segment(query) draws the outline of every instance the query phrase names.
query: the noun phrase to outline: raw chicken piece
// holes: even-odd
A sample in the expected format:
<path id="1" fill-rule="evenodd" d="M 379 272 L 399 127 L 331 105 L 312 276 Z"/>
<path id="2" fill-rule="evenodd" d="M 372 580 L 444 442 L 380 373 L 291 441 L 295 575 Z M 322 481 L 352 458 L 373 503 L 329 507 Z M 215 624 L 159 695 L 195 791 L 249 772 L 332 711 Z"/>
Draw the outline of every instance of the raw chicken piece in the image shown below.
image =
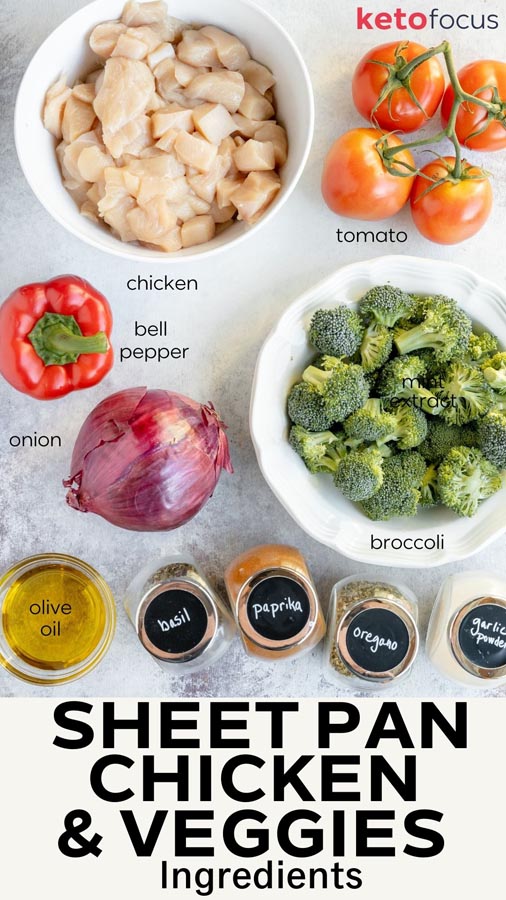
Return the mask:
<path id="1" fill-rule="evenodd" d="M 84 181 L 91 181 L 82 174 L 79 168 L 79 159 L 84 149 L 90 147 L 101 148 L 101 143 L 95 131 L 91 131 L 82 135 L 73 142 L 65 146 L 62 157 L 62 168 L 67 179 L 75 183 L 75 185 L 80 184 Z"/>
<path id="2" fill-rule="evenodd" d="M 66 143 L 71 143 L 76 140 L 79 136 L 91 130 L 96 117 L 93 106 L 80 100 L 73 93 L 68 99 L 65 105 L 62 122 L 62 135 Z"/>
<path id="3" fill-rule="evenodd" d="M 103 68 L 98 68 L 89 74 L 86 78 L 86 84 L 92 84 L 96 86 L 98 79 L 102 76 L 104 71 Z"/>
<path id="4" fill-rule="evenodd" d="M 254 225 L 272 202 L 279 191 L 281 186 L 279 176 L 272 172 L 251 172 L 242 185 L 233 192 L 230 199 L 238 211 L 240 219 Z"/>
<path id="5" fill-rule="evenodd" d="M 157 0 L 157 2 L 145 2 L 139 3 L 134 0 L 130 0 L 124 7 L 121 20 L 126 26 L 137 26 L 150 25 L 153 23 L 163 23 L 167 18 L 167 8 L 166 3 L 161 0 Z"/>
<path id="6" fill-rule="evenodd" d="M 224 178 L 217 184 L 216 201 L 219 208 L 224 209 L 228 208 L 231 204 L 231 195 L 243 184 L 245 180 L 244 176 L 230 176 Z"/>
<path id="7" fill-rule="evenodd" d="M 131 35 L 137 39 L 140 40 L 147 46 L 148 54 L 150 54 L 156 50 L 160 45 L 160 39 L 159 34 L 148 25 L 133 28 L 129 28 L 126 33 L 127 35 Z"/>
<path id="8" fill-rule="evenodd" d="M 119 57 L 109 59 L 106 63 L 104 81 L 94 103 L 94 109 L 101 121 L 105 131 L 113 134 L 144 113 L 155 89 L 154 77 L 149 68 L 144 62 Z"/>
<path id="9" fill-rule="evenodd" d="M 201 172 L 209 172 L 216 157 L 218 152 L 218 148 L 199 136 L 195 136 L 181 131 L 175 142 L 175 148 L 177 155 L 181 162 L 188 166 L 192 166 Z"/>
<path id="10" fill-rule="evenodd" d="M 99 218 L 97 205 L 87 198 L 80 206 L 80 211 L 83 216 L 89 219 L 94 222 L 99 222 Z"/>
<path id="11" fill-rule="evenodd" d="M 115 167 L 104 169 L 105 189 L 104 195 L 98 205 L 99 216 L 120 236 L 121 241 L 127 242 L 136 240 L 136 236 L 133 232 L 128 222 L 127 215 L 137 204 L 128 191 L 123 176 L 123 170 Z"/>
<path id="12" fill-rule="evenodd" d="M 175 52 L 172 44 L 167 42 L 159 44 L 153 51 L 148 54 L 147 61 L 152 71 L 163 61 L 167 59 L 175 59 Z"/>
<path id="13" fill-rule="evenodd" d="M 179 89 L 180 85 L 176 77 L 175 72 L 176 63 L 175 59 L 170 58 L 166 58 L 155 67 L 154 71 L 154 75 L 156 79 L 156 85 L 158 93 L 167 101 L 172 92 Z"/>
<path id="14" fill-rule="evenodd" d="M 82 178 L 86 181 L 92 183 L 97 182 L 104 177 L 104 169 L 113 166 L 114 162 L 112 158 L 104 149 L 97 145 L 84 148 L 80 154 L 77 163 L 78 170 Z"/>
<path id="15" fill-rule="evenodd" d="M 203 66 L 208 67 L 216 67 L 220 65 L 215 45 L 210 39 L 197 30 L 189 29 L 184 32 L 181 42 L 178 44 L 176 52 L 179 59 L 183 62 L 195 67 Z"/>
<path id="16" fill-rule="evenodd" d="M 205 74 L 210 70 L 205 67 L 195 67 L 182 62 L 176 58 L 175 65 L 175 76 L 178 83 L 183 88 L 187 87 L 196 76 L 200 74 Z"/>
<path id="17" fill-rule="evenodd" d="M 191 188 L 197 196 L 204 200 L 208 203 L 212 203 L 215 197 L 218 183 L 228 174 L 229 168 L 229 160 L 223 156 L 217 156 L 217 157 L 208 173 L 204 174 L 192 175 L 188 179 Z"/>
<path id="18" fill-rule="evenodd" d="M 186 178 L 183 176 L 176 178 L 166 178 L 146 176 L 140 179 L 140 188 L 137 194 L 137 201 L 140 206 L 145 207 L 155 198 L 161 197 L 173 204 L 181 203 L 188 196 L 190 189 Z"/>
<path id="19" fill-rule="evenodd" d="M 272 122 L 268 122 L 261 125 L 255 133 L 254 137 L 256 141 L 268 141 L 273 143 L 276 162 L 276 166 L 281 167 L 286 164 L 288 152 L 288 140 L 286 132 L 283 127 Z"/>
<path id="20" fill-rule="evenodd" d="M 158 139 L 164 135 L 167 131 L 172 129 L 193 132 L 195 129 L 192 111 L 180 106 L 177 104 L 171 104 L 154 113 L 151 119 L 153 138 Z"/>
<path id="21" fill-rule="evenodd" d="M 243 101 L 245 90 L 245 83 L 241 73 L 220 70 L 196 76 L 186 90 L 186 96 L 191 99 L 199 99 L 222 104 L 231 113 L 236 113 Z"/>
<path id="22" fill-rule="evenodd" d="M 158 243 L 153 245 L 148 243 L 146 246 L 152 249 L 161 250 L 167 253 L 177 252 L 182 249 L 181 228 L 177 225 L 171 232 L 167 232 L 162 238 L 160 238 Z"/>
<path id="23" fill-rule="evenodd" d="M 157 92 L 154 92 L 147 105 L 146 110 L 147 115 L 154 112 L 166 107 L 167 103 Z"/>
<path id="24" fill-rule="evenodd" d="M 91 35 L 89 41 L 91 49 L 100 57 L 106 59 L 110 57 L 114 50 L 119 38 L 127 29 L 125 24 L 111 21 L 100 24 L 96 26 Z"/>
<path id="25" fill-rule="evenodd" d="M 92 104 L 95 98 L 95 86 L 92 84 L 83 83 L 75 86 L 73 90 L 73 96 L 85 103 Z"/>
<path id="26" fill-rule="evenodd" d="M 144 149 L 152 145 L 153 141 L 151 129 L 151 120 L 147 115 L 142 115 L 137 118 L 129 122 L 117 132 L 111 132 L 105 129 L 103 133 L 105 146 L 114 159 L 118 159 L 125 154 L 130 154 L 136 156 Z"/>
<path id="27" fill-rule="evenodd" d="M 240 70 L 246 82 L 250 84 L 254 88 L 263 95 L 276 84 L 276 79 L 268 68 L 253 60 L 248 60 Z"/>
<path id="28" fill-rule="evenodd" d="M 169 152 L 173 151 L 176 138 L 180 132 L 174 129 L 170 129 L 156 142 L 155 146 L 157 149 L 165 152 Z"/>
<path id="29" fill-rule="evenodd" d="M 157 177 L 170 179 L 179 178 L 185 174 L 185 168 L 174 156 L 167 154 L 157 154 L 154 158 L 138 159 L 130 161 L 127 167 L 127 171 L 141 178 L 146 177 Z"/>
<path id="30" fill-rule="evenodd" d="M 276 162 L 275 158 L 274 145 L 270 142 L 262 142 L 250 139 L 241 147 L 236 150 L 234 158 L 238 170 L 242 172 L 267 171 L 274 170 Z"/>
<path id="31" fill-rule="evenodd" d="M 43 120 L 45 128 L 51 132 L 59 141 L 62 137 L 62 126 L 65 104 L 72 94 L 72 89 L 67 86 L 65 78 L 61 77 L 48 91 L 46 97 L 43 115 Z"/>
<path id="32" fill-rule="evenodd" d="M 193 121 L 196 129 L 211 143 L 218 145 L 235 130 L 235 123 L 231 116 L 224 106 L 220 104 L 203 104 L 193 110 Z"/>
<path id="33" fill-rule="evenodd" d="M 148 55 L 148 47 L 145 42 L 138 37 L 135 33 L 138 29 L 128 29 L 125 33 L 120 36 L 110 57 L 123 57 L 136 60 L 142 60 Z"/>
<path id="34" fill-rule="evenodd" d="M 236 37 L 223 30 L 213 26 L 205 26 L 200 30 L 200 34 L 204 35 L 212 41 L 216 48 L 217 54 L 221 63 L 225 68 L 237 71 L 244 67 L 251 56 L 244 44 Z"/>
<path id="35" fill-rule="evenodd" d="M 247 118 L 255 120 L 267 120 L 272 118 L 275 113 L 273 106 L 264 96 L 248 83 L 246 83 L 244 95 L 241 103 L 239 107 L 239 112 Z"/>
<path id="36" fill-rule="evenodd" d="M 132 231 L 140 242 L 158 245 L 163 243 L 165 237 L 177 227 L 177 216 L 165 199 L 159 197 L 151 201 L 149 208 L 136 207 L 127 213 L 127 221 Z"/>
<path id="37" fill-rule="evenodd" d="M 105 195 L 105 179 L 92 185 L 91 187 L 87 192 L 87 197 L 91 203 L 98 207 L 98 204 Z"/>
<path id="38" fill-rule="evenodd" d="M 235 113 L 233 117 L 235 125 L 235 129 L 242 137 L 249 138 L 253 138 L 260 127 L 264 124 L 263 122 L 249 119 L 239 113 Z"/>
<path id="39" fill-rule="evenodd" d="M 211 240 L 215 234 L 215 223 L 211 215 L 201 215 L 189 220 L 183 224 L 181 229 L 182 243 L 183 247 L 185 248 L 205 243 Z"/>
<path id="40" fill-rule="evenodd" d="M 219 207 L 216 201 L 212 203 L 210 210 L 210 214 L 217 225 L 229 222 L 234 218 L 237 213 L 235 206 L 231 205 L 225 206 L 222 208 Z"/>

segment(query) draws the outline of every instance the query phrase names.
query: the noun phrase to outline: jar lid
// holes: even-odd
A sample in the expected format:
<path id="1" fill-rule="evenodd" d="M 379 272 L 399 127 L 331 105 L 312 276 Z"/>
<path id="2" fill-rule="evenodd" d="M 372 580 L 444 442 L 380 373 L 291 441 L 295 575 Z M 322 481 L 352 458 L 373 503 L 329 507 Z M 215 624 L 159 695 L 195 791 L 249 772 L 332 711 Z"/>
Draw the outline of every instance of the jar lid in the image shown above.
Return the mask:
<path id="1" fill-rule="evenodd" d="M 138 635 L 144 647 L 157 659 L 177 664 L 189 661 L 201 656 L 208 648 L 216 635 L 218 627 L 218 615 L 217 608 L 211 593 L 203 584 L 197 584 L 186 578 L 178 578 L 165 583 L 160 583 L 144 597 L 138 611 L 137 626 Z"/>
<path id="2" fill-rule="evenodd" d="M 381 598 L 375 597 L 359 601 L 348 610 L 339 623 L 336 636 L 336 647 L 341 660 L 351 673 L 360 678 L 371 682 L 386 683 L 407 672 L 413 663 L 418 650 L 419 638 L 417 626 L 413 617 L 401 604 Z"/>
<path id="3" fill-rule="evenodd" d="M 259 647 L 280 652 L 295 648 L 303 643 L 313 631 L 318 617 L 318 599 L 311 581 L 301 573 L 285 567 L 277 567 L 264 570 L 254 575 L 244 583 L 237 597 L 237 618 L 239 626 L 245 636 Z"/>
<path id="4" fill-rule="evenodd" d="M 506 599 L 488 596 L 472 600 L 459 610 L 450 624 L 450 644 L 454 655 L 460 666 L 470 673 L 482 679 L 495 679 L 506 675 Z"/>

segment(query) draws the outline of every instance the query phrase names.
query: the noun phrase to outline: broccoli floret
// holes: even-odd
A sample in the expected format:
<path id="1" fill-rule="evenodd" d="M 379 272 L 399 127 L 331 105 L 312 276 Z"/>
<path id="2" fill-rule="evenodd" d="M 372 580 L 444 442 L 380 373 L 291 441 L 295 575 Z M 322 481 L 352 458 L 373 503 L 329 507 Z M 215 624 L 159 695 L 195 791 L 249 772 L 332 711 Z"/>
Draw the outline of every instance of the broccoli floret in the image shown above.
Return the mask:
<path id="1" fill-rule="evenodd" d="M 498 352 L 493 356 L 484 361 L 481 366 L 485 378 L 487 382 L 494 391 L 503 396 L 506 396 L 506 352 Z"/>
<path id="2" fill-rule="evenodd" d="M 374 521 L 387 521 L 394 518 L 403 517 L 412 517 L 416 515 L 421 494 L 419 488 L 426 469 L 425 460 L 415 451 L 408 451 L 383 460 L 383 483 L 379 491 L 370 498 L 361 502 L 361 507 L 367 517 Z"/>
<path id="3" fill-rule="evenodd" d="M 462 517 L 473 517 L 478 510 L 480 503 L 498 491 L 502 485 L 501 475 L 497 468 L 487 460 L 481 451 L 475 448 L 454 447 L 440 464 L 438 475 L 438 491 L 442 503 Z"/>
<path id="4" fill-rule="evenodd" d="M 381 397 L 390 402 L 397 400 L 408 400 L 412 406 L 422 410 L 427 413 L 433 415 L 437 414 L 440 410 L 438 399 L 429 389 L 425 388 L 421 382 L 426 372 L 426 365 L 420 357 L 414 356 L 400 356 L 386 363 L 381 372 L 376 387 L 377 391 Z"/>
<path id="5" fill-rule="evenodd" d="M 303 382 L 295 385 L 290 392 L 288 399 L 288 414 L 291 421 L 295 424 L 313 432 L 320 432 L 328 430 L 333 423 L 332 417 L 329 416 L 326 410 L 320 392 Z"/>
<path id="6" fill-rule="evenodd" d="M 423 313 L 423 319 L 416 325 L 410 329 L 400 328 L 396 329 L 394 341 L 400 354 L 405 354 L 425 348 L 433 349 L 437 360 L 448 361 L 454 358 L 463 356 L 467 351 L 472 330 L 472 322 L 465 312 L 459 308 L 454 300 L 443 296 L 425 297 L 421 303 L 421 309 Z"/>
<path id="7" fill-rule="evenodd" d="M 367 321 L 373 320 L 380 325 L 393 328 L 400 318 L 408 318 L 416 306 L 416 302 L 411 296 L 400 289 L 389 285 L 373 287 L 362 298 L 359 303 L 359 311 Z"/>
<path id="8" fill-rule="evenodd" d="M 427 436 L 423 442 L 419 445 L 418 450 L 429 463 L 439 463 L 448 453 L 454 446 L 467 446 L 471 447 L 477 445 L 477 438 L 475 430 L 470 426 L 453 426 L 445 422 L 438 419 L 433 419 L 428 421 L 428 429 Z"/>
<path id="9" fill-rule="evenodd" d="M 393 346 L 393 341 L 392 334 L 386 326 L 373 322 L 367 328 L 364 335 L 360 349 L 360 356 L 362 367 L 366 373 L 374 372 L 383 366 L 389 358 L 391 354 Z"/>
<path id="10" fill-rule="evenodd" d="M 437 505 L 439 501 L 438 486 L 438 470 L 436 465 L 433 463 L 427 467 L 427 468 L 420 485 L 420 505 L 423 507 L 431 507 Z"/>
<path id="11" fill-rule="evenodd" d="M 325 472 L 334 473 L 337 469 L 340 459 L 346 455 L 346 450 L 338 437 L 329 431 L 316 433 L 307 431 L 299 426 L 293 426 L 290 432 L 289 441 L 292 447 L 301 458 L 310 472 L 314 474 Z"/>
<path id="12" fill-rule="evenodd" d="M 478 425 L 477 436 L 478 445 L 484 455 L 488 461 L 496 466 L 500 469 L 506 469 L 506 411 L 499 409 L 492 409 L 488 414 L 481 419 Z"/>
<path id="13" fill-rule="evenodd" d="M 397 408 L 393 414 L 395 417 L 395 428 L 382 443 L 396 442 L 400 450 L 410 450 L 418 447 L 426 439 L 428 428 L 427 418 L 421 410 L 414 408 L 409 405 L 405 405 Z"/>
<path id="14" fill-rule="evenodd" d="M 396 419 L 394 415 L 384 412 L 382 401 L 378 399 L 369 399 L 362 408 L 358 410 L 345 420 L 343 426 L 347 437 L 363 443 L 388 440 L 396 426 Z"/>
<path id="15" fill-rule="evenodd" d="M 312 343 L 321 353 L 340 358 L 352 356 L 360 347 L 364 333 L 364 326 L 358 313 L 349 307 L 343 305 L 332 309 L 321 309 L 316 311 L 312 318 L 309 329 L 309 338 Z"/>
<path id="16" fill-rule="evenodd" d="M 498 339 L 492 334 L 484 331 L 481 335 L 471 334 L 469 342 L 468 355 L 471 361 L 479 363 L 496 353 L 498 349 Z"/>
<path id="17" fill-rule="evenodd" d="M 310 386 L 320 394 L 325 412 L 332 423 L 342 422 L 352 413 L 363 406 L 369 397 L 369 387 L 362 368 L 358 365 L 346 363 L 334 357 L 325 356 L 323 361 L 324 369 L 320 369 L 313 366 L 308 367 L 303 374 L 303 381 Z"/>
<path id="18" fill-rule="evenodd" d="M 486 414 L 493 404 L 493 393 L 486 380 L 484 375 L 477 367 L 456 361 L 447 368 L 441 378 L 441 388 L 436 392 L 443 408 L 442 415 L 444 420 L 450 424 L 461 425 L 474 421 Z"/>
<path id="19" fill-rule="evenodd" d="M 383 458 L 377 449 L 370 447 L 362 450 L 351 451 L 340 463 L 334 478 L 335 485 L 349 500 L 356 501 L 366 500 L 374 495 L 380 489 L 383 482 Z"/>

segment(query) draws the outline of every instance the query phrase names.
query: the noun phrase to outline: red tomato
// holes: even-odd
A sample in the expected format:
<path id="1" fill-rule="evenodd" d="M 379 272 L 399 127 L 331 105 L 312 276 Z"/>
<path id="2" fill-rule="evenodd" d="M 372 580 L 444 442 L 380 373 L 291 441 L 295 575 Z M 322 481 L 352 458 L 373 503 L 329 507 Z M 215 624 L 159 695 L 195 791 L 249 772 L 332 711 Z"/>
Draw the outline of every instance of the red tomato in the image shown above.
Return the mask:
<path id="1" fill-rule="evenodd" d="M 502 112 L 498 111 L 500 120 L 491 119 L 487 126 L 487 110 L 475 104 L 463 103 L 458 111 L 456 123 L 456 132 L 460 144 L 479 151 L 496 151 L 506 147 L 506 106 Z M 459 71 L 458 76 L 461 86 L 466 93 L 471 94 L 488 101 L 492 101 L 495 87 L 501 101 L 506 104 L 506 63 L 489 60 L 480 60 L 470 64 Z M 452 86 L 448 85 L 443 100 L 441 115 L 445 127 L 448 122 L 454 99 L 454 92 Z"/>
<path id="2" fill-rule="evenodd" d="M 442 67 L 436 56 L 425 61 L 413 71 L 406 81 L 400 81 L 395 73 L 401 74 L 405 64 L 426 51 L 425 47 L 413 42 L 400 43 L 396 42 L 378 46 L 367 53 L 358 64 L 352 79 L 352 91 L 354 104 L 361 115 L 386 131 L 396 131 L 410 132 L 420 128 L 434 115 L 438 108 L 444 92 L 445 79 Z M 390 78 L 392 92 L 375 108 Z M 409 94 L 408 86 L 420 105 L 421 109 Z M 378 66 L 375 61 L 387 64 Z"/>
<path id="3" fill-rule="evenodd" d="M 362 220 L 380 220 L 395 215 L 408 200 L 415 175 L 400 177 L 387 171 L 376 147 L 377 141 L 384 137 L 389 147 L 402 146 L 402 142 L 394 135 L 384 136 L 381 131 L 370 128 L 358 128 L 347 132 L 334 143 L 325 161 L 322 182 L 322 193 L 325 201 L 331 210 L 339 215 Z M 405 149 L 395 157 L 395 168 L 401 173 L 405 171 L 402 163 L 415 167 L 414 159 L 409 151 Z"/>
<path id="4" fill-rule="evenodd" d="M 493 196 L 489 179 L 480 169 L 463 161 L 463 179 L 455 182 L 449 174 L 455 163 L 455 158 L 446 157 L 441 160 L 435 160 L 426 165 L 421 171 L 425 177 L 420 175 L 416 178 L 411 196 L 411 208 L 414 223 L 422 235 L 431 241 L 442 244 L 455 244 L 470 238 L 480 230 L 488 218 L 492 208 Z M 430 178 L 434 183 L 443 178 L 447 179 L 431 189 Z"/>

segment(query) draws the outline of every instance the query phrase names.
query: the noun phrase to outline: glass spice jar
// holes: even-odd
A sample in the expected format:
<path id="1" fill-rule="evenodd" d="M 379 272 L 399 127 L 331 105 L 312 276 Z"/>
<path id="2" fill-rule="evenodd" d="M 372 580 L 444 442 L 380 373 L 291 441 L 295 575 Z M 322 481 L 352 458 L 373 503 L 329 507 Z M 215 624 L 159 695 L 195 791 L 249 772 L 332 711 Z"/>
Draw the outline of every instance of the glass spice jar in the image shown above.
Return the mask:
<path id="1" fill-rule="evenodd" d="M 402 585 L 368 581 L 357 576 L 351 576 L 340 581 L 333 588 L 329 613 L 326 647 L 326 676 L 350 687 L 355 683 L 360 683 L 361 688 L 374 688 L 388 685 L 406 676 L 411 669 L 417 654 L 419 645 L 417 600 L 412 592 Z"/>
<path id="2" fill-rule="evenodd" d="M 264 545 L 249 550 L 234 560 L 228 567 L 225 574 L 225 582 L 231 606 L 246 650 L 250 655 L 270 660 L 287 658 L 313 649 L 325 635 L 325 623 L 316 591 L 304 558 L 296 548 L 282 545 Z"/>
<path id="3" fill-rule="evenodd" d="M 480 571 L 458 573 L 447 578 L 442 584 L 430 619 L 427 640 L 427 654 L 432 663 L 445 678 L 471 687 L 484 688 L 488 682 L 495 687 L 506 683 L 506 579 L 491 573 Z"/>
<path id="4" fill-rule="evenodd" d="M 228 609 L 207 579 L 200 571 L 192 558 L 188 556 L 178 556 L 155 562 L 145 567 L 128 587 L 125 599 L 125 608 L 143 646 L 161 667 L 175 674 L 190 674 L 201 670 L 216 663 L 226 651 L 235 633 L 235 625 Z"/>

